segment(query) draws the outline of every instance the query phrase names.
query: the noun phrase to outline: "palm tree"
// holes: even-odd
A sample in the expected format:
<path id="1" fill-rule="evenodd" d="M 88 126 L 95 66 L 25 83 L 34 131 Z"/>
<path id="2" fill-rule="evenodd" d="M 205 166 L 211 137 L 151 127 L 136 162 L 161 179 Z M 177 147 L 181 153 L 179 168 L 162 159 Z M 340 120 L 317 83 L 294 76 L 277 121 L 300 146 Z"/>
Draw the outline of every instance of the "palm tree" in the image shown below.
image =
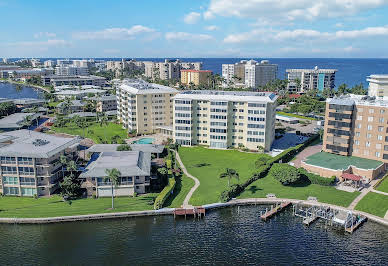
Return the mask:
<path id="1" fill-rule="evenodd" d="M 103 115 L 102 113 L 102 117 L 101 115 L 99 119 L 100 125 L 100 127 L 103 127 L 103 125 L 108 125 L 108 116 L 104 113 Z M 106 130 L 104 130 L 104 134 L 105 142 L 107 142 L 106 135 Z"/>
<path id="2" fill-rule="evenodd" d="M 239 176 L 238 172 L 235 169 L 227 168 L 226 167 L 226 171 L 222 173 L 221 173 L 219 177 L 222 178 L 223 178 L 227 177 L 228 179 L 228 186 L 230 186 L 230 182 L 232 178 L 237 178 L 235 179 L 239 180 Z"/>
<path id="3" fill-rule="evenodd" d="M 31 111 L 33 113 L 37 114 L 39 112 L 39 108 L 35 106 L 36 107 L 31 108 L 30 112 Z M 39 116 L 36 116 L 35 121 L 36 119 L 36 128 L 38 128 L 39 120 L 38 121 Z"/>
<path id="4" fill-rule="evenodd" d="M 72 175 L 74 171 L 75 172 L 77 169 L 76 163 L 72 160 L 70 160 L 67 164 L 67 171 L 69 171 L 71 172 Z"/>
<path id="5" fill-rule="evenodd" d="M 120 182 L 121 173 L 118 169 L 114 168 L 110 169 L 106 169 L 105 172 L 107 175 L 108 176 L 104 177 L 104 182 L 110 181 L 111 185 L 112 203 L 112 209 L 114 209 L 114 190 L 113 188 L 118 186 Z"/>
<path id="6" fill-rule="evenodd" d="M 64 177 L 64 167 L 67 163 L 67 157 L 65 155 L 61 155 L 60 158 L 60 162 L 62 165 L 62 174 Z"/>

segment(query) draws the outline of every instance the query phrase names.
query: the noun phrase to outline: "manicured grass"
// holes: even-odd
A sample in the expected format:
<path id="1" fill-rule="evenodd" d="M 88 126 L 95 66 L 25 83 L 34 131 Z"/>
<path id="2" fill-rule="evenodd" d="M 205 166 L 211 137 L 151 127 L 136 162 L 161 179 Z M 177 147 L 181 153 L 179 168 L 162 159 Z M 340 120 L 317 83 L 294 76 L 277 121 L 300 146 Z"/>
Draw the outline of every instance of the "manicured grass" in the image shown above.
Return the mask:
<path id="1" fill-rule="evenodd" d="M 61 102 L 57 101 L 59 102 L 52 102 L 51 100 L 48 104 L 49 107 L 55 107 Z"/>
<path id="2" fill-rule="evenodd" d="M 174 191 L 173 195 L 170 196 L 166 201 L 164 205 L 164 207 L 177 208 L 181 207 L 186 196 L 195 183 L 192 179 L 183 174 L 181 178 L 177 178 L 177 182 Z"/>
<path id="3" fill-rule="evenodd" d="M 114 199 L 115 207 L 112 211 L 111 208 L 111 197 L 94 199 L 90 198 L 80 199 L 71 201 L 71 204 L 62 201 L 61 196 L 53 196 L 49 198 L 42 198 L 36 199 L 24 197 L 0 197 L 0 217 L 34 218 L 45 217 L 67 216 L 115 212 L 151 210 L 153 209 L 153 201 L 157 194 L 148 194 L 133 198 L 127 197 L 119 197 Z"/>
<path id="4" fill-rule="evenodd" d="M 310 120 L 317 120 L 316 118 L 308 117 L 304 116 L 291 113 L 288 113 L 279 111 L 277 112 L 276 113 L 276 114 L 281 115 L 292 117 L 303 119 Z"/>
<path id="5" fill-rule="evenodd" d="M 341 206 L 348 207 L 353 200 L 361 193 L 359 192 L 355 192 L 351 193 L 343 191 L 338 190 L 333 187 L 327 186 L 322 186 L 314 184 L 303 185 L 295 186 L 284 186 L 270 175 L 263 178 L 256 181 L 246 188 L 246 189 L 238 198 L 265 198 L 267 194 L 271 193 L 275 194 L 279 198 L 285 198 L 306 200 L 309 196 L 316 197 L 319 202 L 322 202 Z"/>
<path id="6" fill-rule="evenodd" d="M 370 192 L 357 204 L 356 209 L 357 210 L 363 211 L 383 218 L 388 210 L 388 196 L 372 192 Z"/>
<path id="7" fill-rule="evenodd" d="M 189 203 L 195 206 L 212 203 L 219 202 L 221 193 L 228 187 L 228 182 L 227 178 L 220 179 L 219 176 L 227 168 L 234 168 L 239 174 L 241 183 L 250 178 L 255 168 L 255 161 L 257 157 L 257 154 L 245 153 L 234 150 L 217 150 L 200 147 L 179 147 L 179 153 L 183 163 L 189 173 L 198 178 L 201 183 L 199 187 L 194 193 Z M 237 179 L 232 179 L 231 184 L 237 183 Z"/>
<path id="8" fill-rule="evenodd" d="M 376 190 L 377 190 L 388 193 L 388 176 L 377 186 Z"/>
<path id="9" fill-rule="evenodd" d="M 99 123 L 91 122 L 88 127 L 84 130 L 71 123 L 64 127 L 59 128 L 54 126 L 50 129 L 55 132 L 60 133 L 64 133 L 74 135 L 78 135 L 83 136 L 83 131 L 85 131 L 85 137 L 92 139 L 96 143 L 102 143 L 101 139 L 104 140 L 106 139 L 108 143 L 112 143 L 112 137 L 118 135 L 122 139 L 128 138 L 126 130 L 122 128 L 122 126 L 118 124 L 113 123 L 109 123 L 101 127 Z"/>

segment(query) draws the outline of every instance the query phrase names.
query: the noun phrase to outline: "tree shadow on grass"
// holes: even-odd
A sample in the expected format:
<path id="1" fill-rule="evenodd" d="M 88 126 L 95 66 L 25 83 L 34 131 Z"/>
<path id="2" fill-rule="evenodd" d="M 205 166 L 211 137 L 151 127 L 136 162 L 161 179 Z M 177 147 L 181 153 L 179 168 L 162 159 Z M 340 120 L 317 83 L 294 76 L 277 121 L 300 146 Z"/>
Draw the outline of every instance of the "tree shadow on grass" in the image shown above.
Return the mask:
<path id="1" fill-rule="evenodd" d="M 209 166 L 212 164 L 206 163 L 198 163 L 200 164 L 195 164 L 194 167 L 202 167 Z"/>
<path id="2" fill-rule="evenodd" d="M 310 180 L 306 177 L 307 176 L 301 175 L 301 178 L 296 182 L 292 184 L 290 184 L 287 186 L 294 187 L 306 187 L 310 185 L 311 185 L 311 184 Z"/>
<path id="3" fill-rule="evenodd" d="M 254 194 L 258 191 L 262 190 L 263 189 L 256 187 L 258 186 L 252 185 L 254 186 L 250 186 L 248 190 L 250 192 L 252 193 L 250 194 Z"/>

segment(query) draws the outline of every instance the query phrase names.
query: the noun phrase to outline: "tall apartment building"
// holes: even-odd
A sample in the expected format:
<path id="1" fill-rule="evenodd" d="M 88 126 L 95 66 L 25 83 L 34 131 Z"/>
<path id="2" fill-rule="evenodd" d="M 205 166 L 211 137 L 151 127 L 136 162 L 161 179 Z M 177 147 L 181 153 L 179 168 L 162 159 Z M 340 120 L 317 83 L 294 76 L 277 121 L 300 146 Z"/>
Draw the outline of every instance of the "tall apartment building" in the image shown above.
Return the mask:
<path id="1" fill-rule="evenodd" d="M 62 165 L 60 161 L 60 156 L 63 155 L 71 157 L 75 156 L 79 142 L 79 138 L 63 138 L 27 130 L 18 130 L 0 134 L 0 191 L 3 195 L 24 196 L 44 196 L 52 194 L 58 187 L 59 181 L 62 177 Z"/>
<path id="2" fill-rule="evenodd" d="M 256 92 L 211 91 L 201 90 L 194 91 L 185 91 L 178 94 L 174 97 L 174 117 L 173 130 L 174 140 L 181 145 L 205 145 L 214 148 L 218 148 L 241 147 L 241 145 L 251 150 L 258 150 L 262 148 L 269 151 L 275 136 L 275 118 L 277 101 L 277 97 L 274 93 Z"/>
<path id="3" fill-rule="evenodd" d="M 84 59 L 80 60 L 66 59 L 57 59 L 57 65 L 60 66 L 67 66 L 71 65 L 77 67 L 89 67 L 91 62 L 90 60 L 86 60 Z"/>
<path id="4" fill-rule="evenodd" d="M 181 70 L 181 83 L 185 85 L 188 85 L 193 84 L 198 86 L 199 85 L 205 85 L 210 86 L 211 84 L 212 71 L 206 70 Z"/>
<path id="5" fill-rule="evenodd" d="M 55 63 L 53 60 L 48 60 L 44 61 L 44 66 L 45 68 L 49 68 L 54 67 Z"/>
<path id="6" fill-rule="evenodd" d="M 374 97 L 358 95 L 349 95 L 336 98 L 328 99 L 326 106 L 324 139 L 323 142 L 323 150 L 327 152 L 348 156 L 354 156 L 381 161 L 388 163 L 388 99 L 382 99 L 378 100 Z"/>
<path id="7" fill-rule="evenodd" d="M 239 84 L 245 86 L 245 66 L 248 61 L 246 60 L 241 60 L 240 62 L 233 64 L 222 64 L 222 77 L 224 78 L 223 87 L 228 87 L 237 85 L 238 86 Z"/>
<path id="8" fill-rule="evenodd" d="M 88 67 L 80 67 L 73 65 L 60 65 L 55 67 L 55 75 L 60 76 L 85 76 L 89 75 L 89 71 Z"/>
<path id="9" fill-rule="evenodd" d="M 369 96 L 382 97 L 388 97 L 388 74 L 384 74 L 386 75 L 370 75 L 367 79 L 368 83 L 369 81 L 368 94 Z"/>
<path id="10" fill-rule="evenodd" d="M 256 88 L 260 86 L 263 86 L 272 81 L 276 79 L 277 74 L 278 66 L 277 64 L 270 64 L 268 60 L 263 60 L 259 63 L 253 60 L 250 60 L 245 63 L 245 86 L 247 87 Z"/>
<path id="11" fill-rule="evenodd" d="M 158 127 L 171 126 L 173 118 L 172 119 L 173 107 L 172 98 L 178 91 L 169 87 L 150 83 L 140 80 L 125 80 L 121 85 L 117 87 L 117 111 L 118 119 L 128 131 L 136 130 L 138 134 L 152 133 L 155 132 Z"/>
<path id="12" fill-rule="evenodd" d="M 181 70 L 184 69 L 201 70 L 202 64 L 201 62 L 182 62 L 179 60 L 172 61 L 167 59 L 163 62 L 158 62 L 144 61 L 144 72 L 145 76 L 154 80 L 155 79 L 167 80 L 169 79 L 180 80 L 181 74 Z"/>
<path id="13" fill-rule="evenodd" d="M 335 85 L 335 75 L 338 69 L 319 69 L 317 66 L 313 69 L 286 69 L 287 77 L 289 82 L 287 87 L 289 92 L 294 93 L 304 93 L 310 90 L 317 90 L 321 92 L 326 89 L 334 89 Z M 296 81 L 299 80 L 300 84 Z"/>

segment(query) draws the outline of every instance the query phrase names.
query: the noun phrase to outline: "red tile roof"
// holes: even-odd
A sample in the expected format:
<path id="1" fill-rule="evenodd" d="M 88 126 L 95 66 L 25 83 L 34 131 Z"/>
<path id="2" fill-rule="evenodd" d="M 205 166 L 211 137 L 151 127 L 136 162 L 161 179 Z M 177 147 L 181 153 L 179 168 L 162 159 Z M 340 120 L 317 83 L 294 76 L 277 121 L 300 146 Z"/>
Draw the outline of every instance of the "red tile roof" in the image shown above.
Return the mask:
<path id="1" fill-rule="evenodd" d="M 348 173 L 344 173 L 341 175 L 344 179 L 349 180 L 357 181 L 361 180 L 362 177 L 360 176 Z"/>

